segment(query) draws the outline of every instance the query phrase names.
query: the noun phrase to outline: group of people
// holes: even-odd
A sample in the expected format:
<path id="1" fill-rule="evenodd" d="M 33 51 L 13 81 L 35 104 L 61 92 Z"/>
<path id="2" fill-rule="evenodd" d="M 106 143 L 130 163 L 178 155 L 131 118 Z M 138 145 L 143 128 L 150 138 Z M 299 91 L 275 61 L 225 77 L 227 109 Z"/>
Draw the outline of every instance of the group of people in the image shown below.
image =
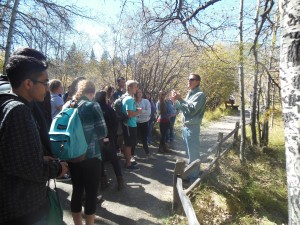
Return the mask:
<path id="1" fill-rule="evenodd" d="M 200 125 L 204 114 L 206 98 L 204 93 L 200 91 L 199 85 L 201 80 L 199 74 L 190 74 L 188 79 L 189 93 L 184 100 L 178 91 L 173 90 L 167 98 L 167 93 L 160 91 L 156 105 L 151 98 L 151 93 L 144 93 L 138 87 L 138 82 L 134 80 L 126 80 L 122 77 L 117 79 L 118 88 L 114 91 L 113 86 L 108 86 L 97 92 L 94 83 L 83 77 L 76 78 L 68 88 L 68 92 L 63 94 L 62 82 L 56 79 L 49 80 L 47 69 L 48 65 L 46 58 L 42 53 L 30 48 L 23 48 L 13 53 L 6 66 L 6 71 L 12 90 L 8 93 L 0 93 L 0 200 L 6 204 L 0 204 L 0 225 L 7 224 L 40 225 L 46 223 L 48 207 L 46 183 L 51 179 L 62 177 L 70 172 L 72 183 L 71 209 L 74 225 L 82 225 L 82 198 L 85 197 L 84 210 L 87 225 L 94 224 L 99 185 L 104 185 L 107 180 L 103 161 L 110 160 L 116 175 L 119 191 L 123 186 L 123 177 L 117 154 L 123 152 L 125 160 L 125 170 L 130 171 L 136 171 L 140 169 L 134 156 L 138 137 L 140 138 L 147 159 L 157 159 L 147 146 L 153 142 L 152 132 L 154 123 L 159 122 L 160 140 L 158 152 L 162 153 L 169 152 L 166 142 L 174 140 L 174 123 L 179 110 L 183 113 L 183 139 L 186 145 L 188 164 L 199 158 L 199 145 Z M 52 154 L 50 141 L 48 133 L 51 120 L 67 107 L 72 107 L 83 100 L 83 104 L 78 107 L 79 114 L 88 146 L 87 152 L 83 158 L 75 162 L 63 162 L 56 159 Z M 119 119 L 113 105 L 121 98 L 122 112 L 127 119 Z M 196 179 L 200 171 L 196 170 L 191 174 L 190 179 Z"/>

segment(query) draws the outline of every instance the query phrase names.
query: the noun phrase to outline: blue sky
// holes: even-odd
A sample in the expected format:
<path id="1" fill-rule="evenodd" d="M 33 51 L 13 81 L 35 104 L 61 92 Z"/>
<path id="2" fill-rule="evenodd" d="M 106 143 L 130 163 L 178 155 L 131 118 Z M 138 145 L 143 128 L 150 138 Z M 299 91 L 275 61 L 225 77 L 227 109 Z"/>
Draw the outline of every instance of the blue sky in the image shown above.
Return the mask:
<path id="1" fill-rule="evenodd" d="M 90 39 L 90 44 L 93 48 L 97 57 L 100 57 L 100 55 L 103 50 L 100 44 L 99 38 L 102 34 L 106 34 L 110 32 L 107 26 L 107 22 L 116 22 L 121 10 L 122 4 L 121 6 L 120 0 L 76 0 L 78 6 L 83 7 L 88 10 L 91 10 L 92 14 L 97 15 L 103 23 L 99 22 L 95 22 L 87 20 L 80 20 L 76 21 L 76 29 L 87 34 Z M 209 8 L 216 10 L 220 12 L 216 19 L 218 19 L 219 15 L 227 12 L 231 14 L 234 20 L 238 21 L 239 14 L 240 0 L 222 0 L 216 3 Z M 250 13 L 250 18 L 254 18 L 256 0 L 245 0 L 245 10 L 254 9 Z M 133 4 L 134 1 L 127 1 L 127 7 L 134 7 L 140 4 L 138 0 L 134 0 L 137 3 Z M 148 4 L 154 1 L 152 0 L 147 0 Z M 209 16 L 210 10 L 206 10 Z M 71 2 L 75 4 L 75 0 Z M 252 22 L 250 19 L 248 22 Z"/>

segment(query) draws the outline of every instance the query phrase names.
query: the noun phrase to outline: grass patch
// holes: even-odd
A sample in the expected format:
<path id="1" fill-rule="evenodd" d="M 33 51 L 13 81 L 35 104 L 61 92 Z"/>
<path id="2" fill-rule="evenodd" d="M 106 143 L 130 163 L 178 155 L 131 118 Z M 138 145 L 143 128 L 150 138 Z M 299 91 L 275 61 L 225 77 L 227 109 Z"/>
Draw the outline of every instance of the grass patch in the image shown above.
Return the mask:
<path id="1" fill-rule="evenodd" d="M 223 157 L 199 187 L 195 188 L 189 196 L 200 224 L 220 224 L 225 225 L 230 224 L 237 225 L 241 224 L 245 225 L 264 224 L 288 224 L 288 207 L 286 177 L 284 140 L 284 131 L 281 117 L 277 117 L 272 128 L 270 128 L 270 147 L 260 148 L 247 145 L 246 156 L 246 164 L 241 164 L 239 159 L 238 144 Z M 187 224 L 183 217 L 179 217 L 175 215 L 165 224 L 179 224 L 183 225 Z"/>

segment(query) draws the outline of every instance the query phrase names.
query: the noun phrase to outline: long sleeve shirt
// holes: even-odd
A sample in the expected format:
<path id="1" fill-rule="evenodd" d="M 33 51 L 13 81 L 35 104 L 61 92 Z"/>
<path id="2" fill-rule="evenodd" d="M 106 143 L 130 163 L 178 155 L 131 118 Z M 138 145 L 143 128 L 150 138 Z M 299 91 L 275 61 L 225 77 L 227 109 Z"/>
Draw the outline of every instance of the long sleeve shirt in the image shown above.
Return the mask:
<path id="1" fill-rule="evenodd" d="M 188 93 L 187 98 L 186 96 L 185 100 L 178 101 L 176 105 L 178 109 L 182 111 L 183 115 L 183 125 L 186 126 L 201 124 L 204 114 L 205 110 L 206 98 L 205 94 L 201 91 L 199 87 L 196 87 Z"/>
<path id="2" fill-rule="evenodd" d="M 151 110 L 151 105 L 149 101 L 150 100 L 145 99 L 141 99 L 141 101 L 140 102 L 136 102 L 137 107 L 142 108 L 142 113 L 138 115 L 137 116 L 137 123 L 144 123 L 149 121 L 150 120 Z"/>
<path id="3" fill-rule="evenodd" d="M 38 124 L 32 115 L 31 104 L 21 97 L 14 94 L 1 94 L 0 97 L 0 200 L 0 224 L 9 221 L 13 224 L 17 224 L 16 220 L 20 218 L 24 219 L 23 224 L 27 224 L 25 221 L 31 217 L 38 214 L 41 210 L 47 206 L 46 183 L 48 179 L 57 177 L 61 167 L 59 163 L 54 161 L 44 161 L 44 157 L 42 144 L 38 129 Z"/>
<path id="4" fill-rule="evenodd" d="M 79 100 L 84 100 L 86 101 L 83 105 L 79 107 L 79 114 L 83 127 L 84 132 L 88 146 L 86 157 L 89 158 L 97 158 L 101 159 L 101 152 L 100 143 L 101 139 L 102 139 L 107 136 L 107 128 L 100 105 L 96 102 L 87 101 L 89 100 L 85 97 L 83 97 Z"/>

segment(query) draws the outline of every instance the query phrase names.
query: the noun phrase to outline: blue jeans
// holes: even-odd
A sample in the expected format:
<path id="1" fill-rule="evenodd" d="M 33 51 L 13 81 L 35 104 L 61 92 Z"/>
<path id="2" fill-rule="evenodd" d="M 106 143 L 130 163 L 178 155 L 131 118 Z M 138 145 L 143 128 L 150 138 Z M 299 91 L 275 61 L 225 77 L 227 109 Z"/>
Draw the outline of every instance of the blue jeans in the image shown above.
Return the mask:
<path id="1" fill-rule="evenodd" d="M 167 143 L 169 141 L 173 141 L 174 139 L 174 126 L 176 118 L 176 116 L 172 117 L 170 117 L 170 126 L 167 132 L 166 139 Z"/>
<path id="2" fill-rule="evenodd" d="M 196 160 L 200 158 L 200 139 L 199 141 L 200 135 L 200 125 L 198 124 L 199 125 L 184 126 L 182 129 L 182 136 L 185 143 L 186 149 L 186 153 L 188 158 L 188 162 L 189 164 Z M 198 168 L 190 174 L 189 178 L 194 180 L 199 176 L 200 168 Z"/>

